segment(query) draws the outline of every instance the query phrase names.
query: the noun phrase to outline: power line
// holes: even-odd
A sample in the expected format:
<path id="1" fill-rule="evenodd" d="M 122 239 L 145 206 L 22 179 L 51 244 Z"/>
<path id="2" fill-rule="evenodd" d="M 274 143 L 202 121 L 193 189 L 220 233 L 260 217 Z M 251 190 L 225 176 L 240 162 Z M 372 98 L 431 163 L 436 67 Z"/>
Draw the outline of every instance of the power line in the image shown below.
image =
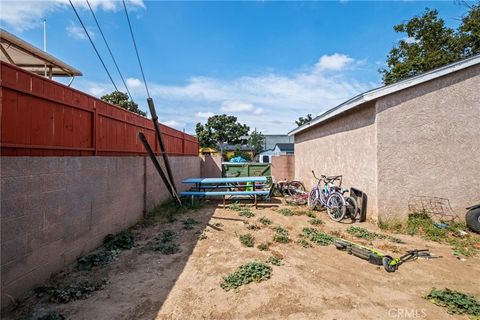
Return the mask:
<path id="1" fill-rule="evenodd" d="M 76 15 L 86 34 L 98 57 L 102 64 L 116 91 L 118 91 L 118 89 L 113 80 L 105 64 L 98 51 L 89 34 L 78 13 L 73 4 L 71 0 L 69 0 L 69 2 Z"/>
<path id="2" fill-rule="evenodd" d="M 130 92 L 122 74 L 110 48 L 102 30 L 99 24 L 95 14 L 88 0 L 86 0 L 86 2 L 94 19 L 97 26 L 108 50 L 116 68 L 121 79 L 124 85 L 131 100 L 133 101 L 132 96 Z"/>
<path id="3" fill-rule="evenodd" d="M 127 19 L 130 32 L 133 42 L 137 58 L 139 64 L 143 79 L 147 94 L 148 98 L 150 98 L 150 96 L 143 69 L 137 47 L 133 32 L 128 13 L 125 2 L 125 0 L 122 0 L 123 5 L 126 16 Z"/>

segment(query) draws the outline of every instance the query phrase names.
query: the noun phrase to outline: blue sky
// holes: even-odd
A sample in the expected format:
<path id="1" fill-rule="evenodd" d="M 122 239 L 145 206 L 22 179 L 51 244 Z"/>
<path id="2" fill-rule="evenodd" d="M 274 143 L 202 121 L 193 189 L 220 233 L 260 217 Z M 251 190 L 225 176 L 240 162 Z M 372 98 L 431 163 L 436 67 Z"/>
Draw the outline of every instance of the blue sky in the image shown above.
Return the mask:
<path id="1" fill-rule="evenodd" d="M 381 85 L 381 78 L 377 70 L 383 66 L 388 52 L 396 42 L 404 36 L 393 31 L 392 26 L 423 12 L 426 7 L 438 9 L 449 26 L 456 27 L 466 8 L 451 1 L 432 1 L 366 2 L 350 1 L 328 2 L 169 2 L 133 0 L 127 2 L 146 76 L 161 122 L 194 133 L 195 122 L 204 122 L 209 115 L 224 113 L 236 115 L 241 122 L 266 133 L 286 133 L 295 127 L 294 120 L 308 113 L 316 115 L 363 91 Z M 84 72 L 83 76 L 74 80 L 73 86 L 96 96 L 112 91 L 113 88 L 67 1 L 1 1 L 1 27 L 41 48 L 43 44 L 42 18 L 47 18 L 48 32 L 47 51 Z M 113 0 L 92 1 L 94 10 L 136 102 L 144 109 L 146 96 L 121 3 Z M 76 5 L 119 88 L 123 87 L 84 0 L 76 0 Z"/>

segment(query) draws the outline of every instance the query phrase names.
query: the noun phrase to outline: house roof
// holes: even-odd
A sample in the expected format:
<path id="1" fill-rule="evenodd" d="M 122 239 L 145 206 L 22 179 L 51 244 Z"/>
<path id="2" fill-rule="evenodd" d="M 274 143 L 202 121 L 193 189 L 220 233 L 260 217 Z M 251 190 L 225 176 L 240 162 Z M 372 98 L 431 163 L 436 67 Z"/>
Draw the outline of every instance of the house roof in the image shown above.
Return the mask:
<path id="1" fill-rule="evenodd" d="M 41 75 L 45 75 L 45 68 L 47 68 L 48 73 L 54 76 L 66 76 L 70 77 L 83 75 L 80 71 L 53 56 L 8 32 L 1 28 L 0 29 L 0 60 L 7 62 L 34 73 Z"/>
<path id="2" fill-rule="evenodd" d="M 388 85 L 373 89 L 360 94 L 321 114 L 316 117 L 309 122 L 293 130 L 288 133 L 289 136 L 294 135 L 338 115 L 356 107 L 366 102 L 375 100 L 379 98 L 414 86 L 443 76 L 472 66 L 480 64 L 480 55 L 476 55 L 469 58 L 429 71 L 417 76 Z"/>
<path id="3" fill-rule="evenodd" d="M 294 143 L 277 143 L 276 146 L 281 150 L 279 151 L 293 152 L 294 150 Z"/>

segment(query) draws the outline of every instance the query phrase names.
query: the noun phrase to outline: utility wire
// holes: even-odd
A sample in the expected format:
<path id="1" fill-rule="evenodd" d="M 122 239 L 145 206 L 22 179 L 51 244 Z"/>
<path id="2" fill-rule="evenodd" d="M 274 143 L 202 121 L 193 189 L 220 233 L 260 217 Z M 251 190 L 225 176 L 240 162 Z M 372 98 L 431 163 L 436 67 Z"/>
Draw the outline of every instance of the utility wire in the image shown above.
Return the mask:
<path id="1" fill-rule="evenodd" d="M 136 53 L 137 59 L 139 64 L 143 79 L 147 94 L 148 98 L 150 98 L 150 96 L 143 69 L 138 51 L 132 28 L 129 17 L 125 2 L 125 0 L 122 0 L 123 5 L 126 16 L 127 19 L 130 32 L 133 42 Z"/>
<path id="2" fill-rule="evenodd" d="M 105 64 L 98 51 L 89 34 L 78 13 L 73 4 L 71 0 L 69 0 L 69 2 L 76 15 L 86 34 L 98 57 L 102 64 L 116 91 L 118 91 L 118 89 L 113 80 Z"/>
<path id="3" fill-rule="evenodd" d="M 127 91 L 129 97 L 133 102 L 132 96 L 130 92 L 122 74 L 110 48 L 102 30 L 99 24 L 95 14 L 88 0 L 86 0 L 86 2 L 94 19 L 97 26 L 108 50 L 116 68 L 121 79 Z"/>

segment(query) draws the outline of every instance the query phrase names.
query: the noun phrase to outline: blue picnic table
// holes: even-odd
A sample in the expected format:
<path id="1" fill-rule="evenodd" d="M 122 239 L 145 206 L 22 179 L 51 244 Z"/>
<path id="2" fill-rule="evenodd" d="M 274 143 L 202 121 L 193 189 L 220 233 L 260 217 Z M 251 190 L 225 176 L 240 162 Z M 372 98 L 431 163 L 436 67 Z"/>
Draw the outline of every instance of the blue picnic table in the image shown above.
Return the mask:
<path id="1" fill-rule="evenodd" d="M 190 196 L 193 204 L 194 197 L 219 196 L 223 196 L 223 201 L 225 206 L 225 197 L 228 196 L 232 197 L 235 196 L 251 196 L 254 200 L 255 206 L 257 206 L 257 196 L 268 196 L 271 192 L 268 190 L 263 190 L 267 182 L 267 178 L 263 176 L 256 177 L 240 177 L 218 178 L 191 178 L 183 180 L 182 183 L 187 184 L 191 184 L 193 185 L 190 191 L 184 191 L 179 194 L 182 196 Z"/>

